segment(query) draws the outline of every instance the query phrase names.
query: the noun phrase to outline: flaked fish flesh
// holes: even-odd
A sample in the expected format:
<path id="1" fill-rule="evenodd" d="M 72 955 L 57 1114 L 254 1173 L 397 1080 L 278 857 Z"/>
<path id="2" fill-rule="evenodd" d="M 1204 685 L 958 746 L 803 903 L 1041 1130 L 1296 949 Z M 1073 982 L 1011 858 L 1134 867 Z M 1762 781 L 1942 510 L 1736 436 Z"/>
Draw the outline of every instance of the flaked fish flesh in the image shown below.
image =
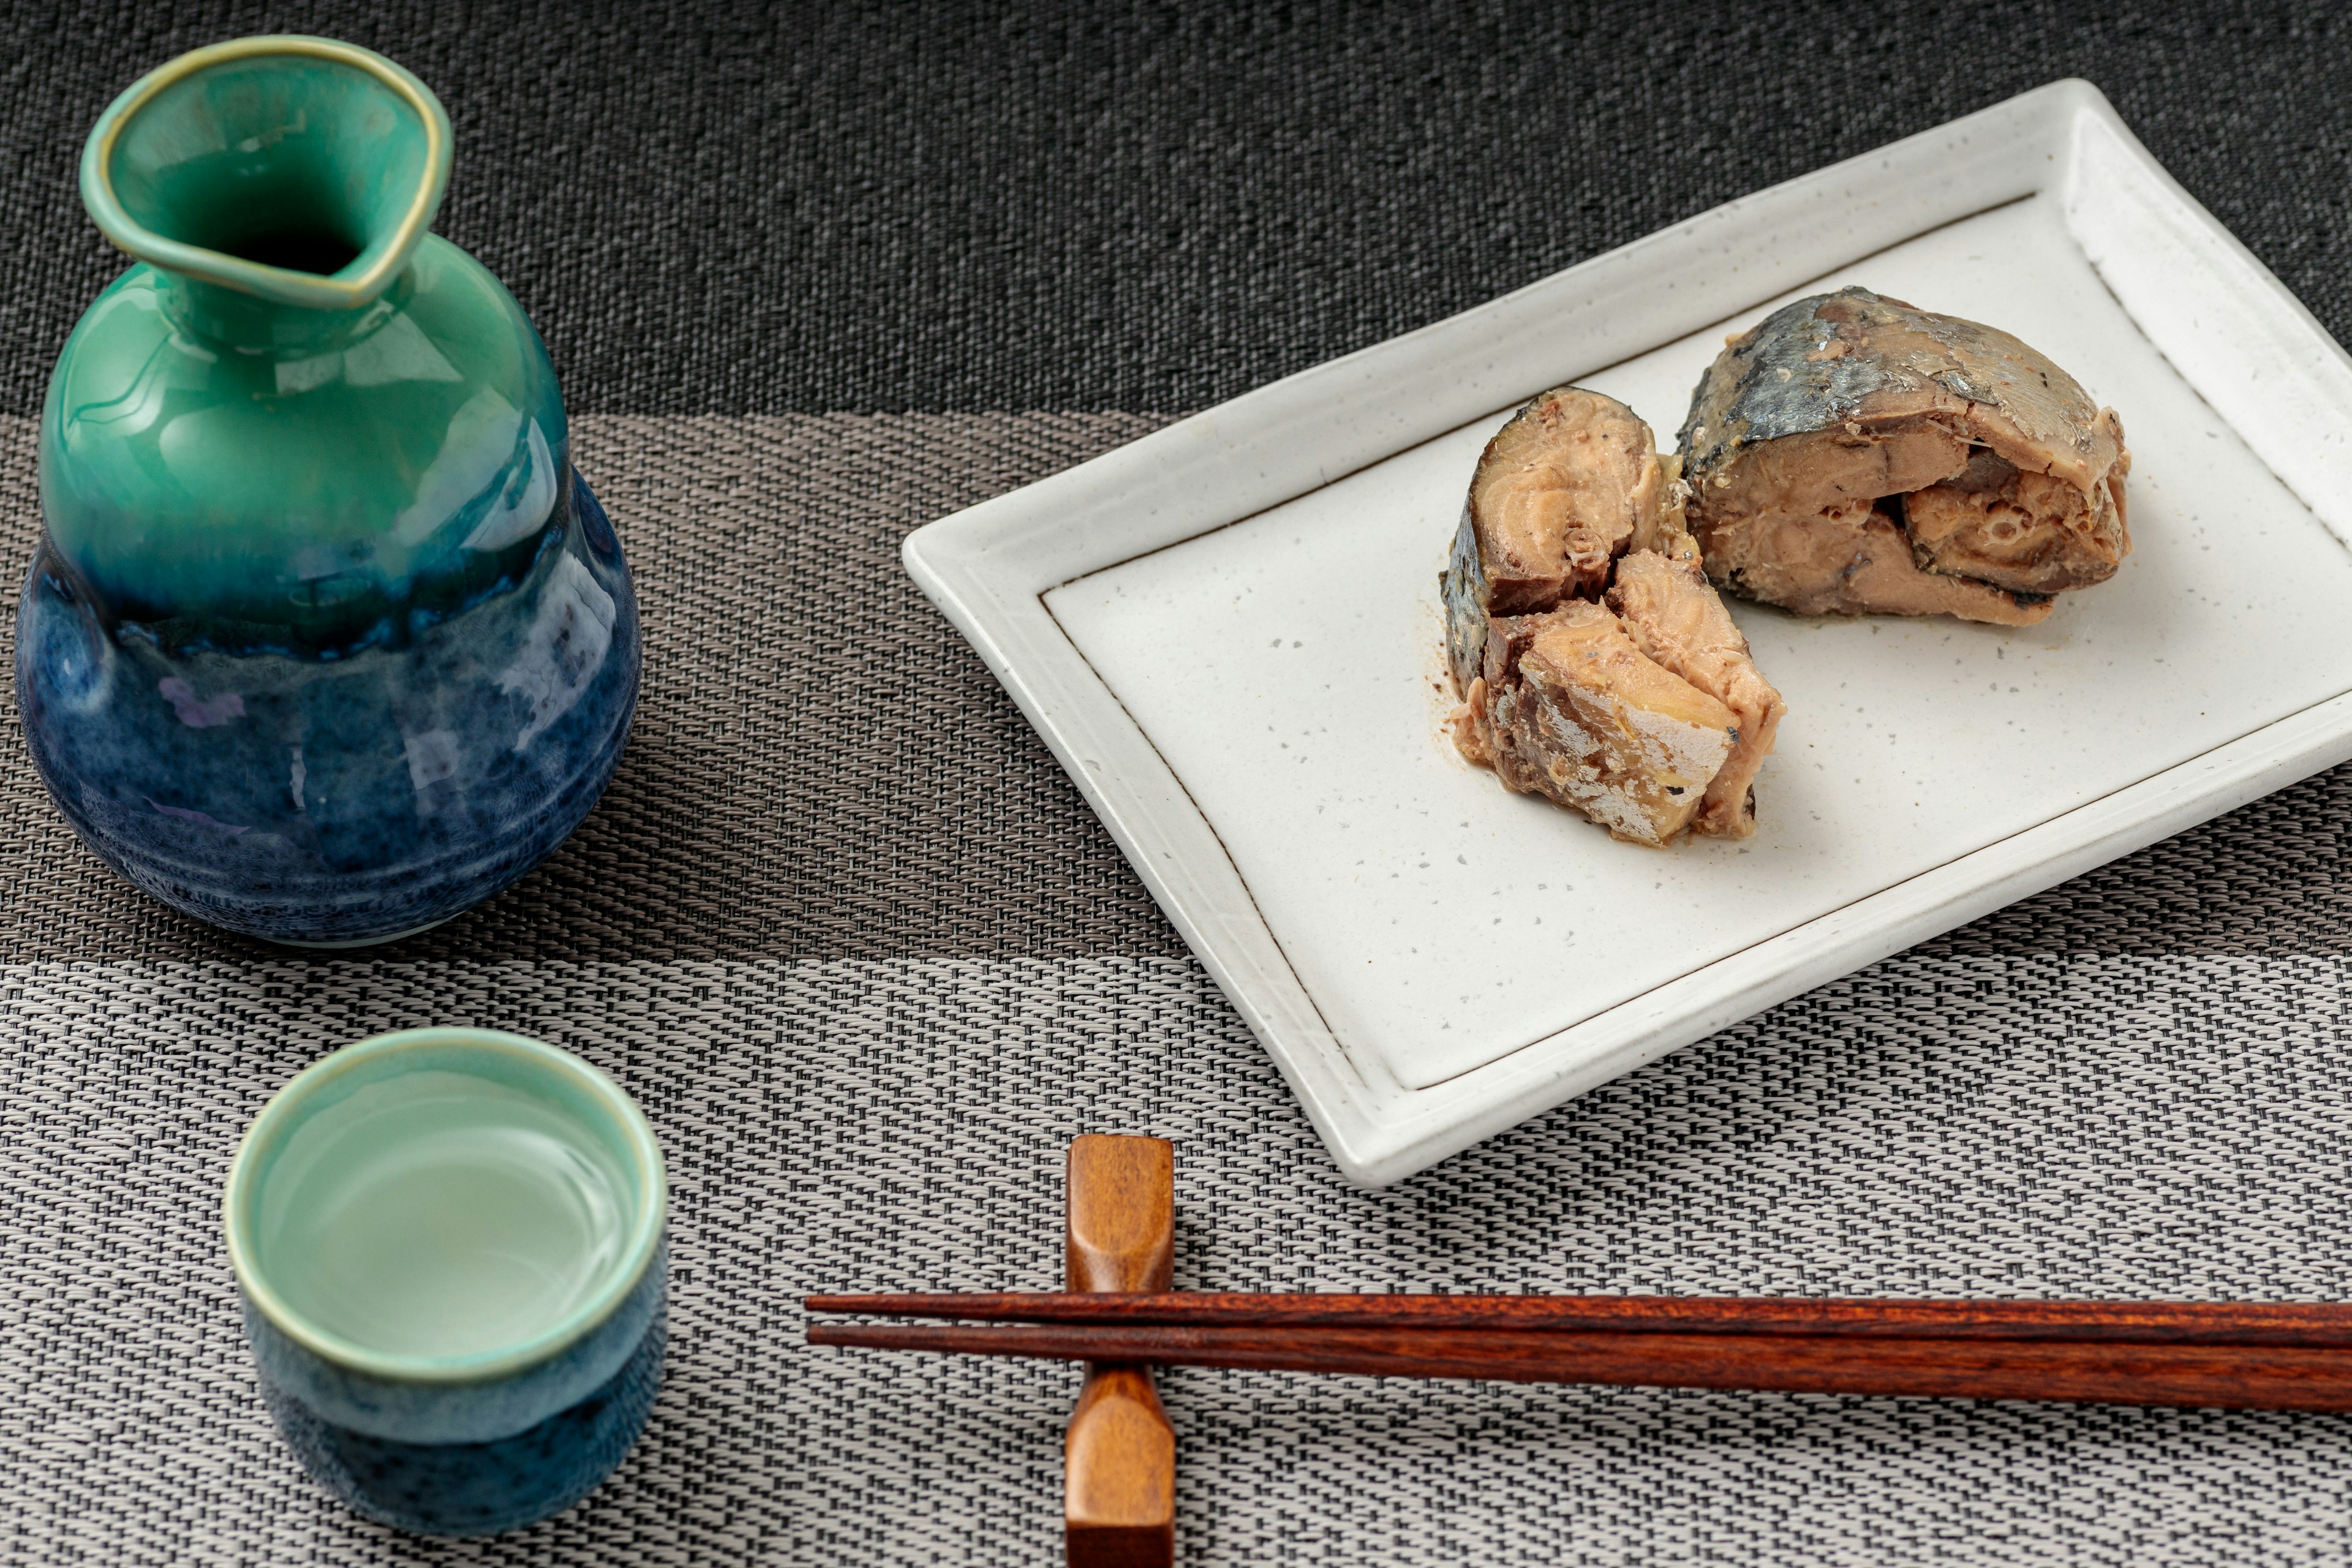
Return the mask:
<path id="1" fill-rule="evenodd" d="M 1648 426 L 1620 402 L 1580 388 L 1557 388 L 1529 402 L 1487 443 L 1475 468 L 1444 578 L 1452 665 L 1458 689 L 1465 689 L 1482 670 L 1486 620 L 1551 609 L 1568 598 L 1597 600 L 1608 585 L 1615 561 L 1633 544 L 1637 531 L 1654 526 L 1667 500 L 1668 477 Z"/>
<path id="2" fill-rule="evenodd" d="M 1732 750 L 1709 780 L 1694 828 L 1704 835 L 1743 837 L 1755 831 L 1753 782 L 1772 748 L 1785 707 L 1780 693 L 1761 677 L 1750 656 L 1748 645 L 1705 575 L 1696 542 L 1689 534 L 1676 534 L 1661 549 L 1633 552 L 1621 561 L 1606 600 L 1637 647 L 1654 662 L 1725 705 L 1734 721 Z"/>
<path id="3" fill-rule="evenodd" d="M 1622 837 L 1661 845 L 1690 826 L 1703 805 L 1706 788 L 1738 744 L 1737 718 L 1727 707 L 1644 656 L 1617 617 L 1602 605 L 1574 599 L 1547 614 L 1499 622 L 1488 644 L 1490 678 L 1481 681 L 1487 698 L 1481 737 L 1495 770 L 1507 786 L 1570 805 Z"/>
<path id="4" fill-rule="evenodd" d="M 1632 841 L 1661 846 L 1685 831 L 1742 837 L 1755 829 L 1752 785 L 1784 710 L 1700 567 L 1698 546 L 1684 527 L 1685 489 L 1671 458 L 1660 458 L 1650 428 L 1620 402 L 1580 388 L 1549 391 L 1518 412 L 1482 453 L 1441 587 L 1446 609 L 1449 658 L 1463 703 L 1453 721 L 1458 747 L 1516 792 L 1544 795 Z"/>
<path id="5" fill-rule="evenodd" d="M 1699 382 L 1681 436 L 1683 473 L 1693 493 L 1688 515 L 1710 578 L 1736 593 L 1805 614 L 1939 614 L 2013 626 L 2045 619 L 2057 594 L 2105 582 L 2130 552 L 2125 486 L 2130 461 L 2119 419 L 2051 361 L 2007 332 L 1852 288 L 1791 303 L 1730 341 Z"/>

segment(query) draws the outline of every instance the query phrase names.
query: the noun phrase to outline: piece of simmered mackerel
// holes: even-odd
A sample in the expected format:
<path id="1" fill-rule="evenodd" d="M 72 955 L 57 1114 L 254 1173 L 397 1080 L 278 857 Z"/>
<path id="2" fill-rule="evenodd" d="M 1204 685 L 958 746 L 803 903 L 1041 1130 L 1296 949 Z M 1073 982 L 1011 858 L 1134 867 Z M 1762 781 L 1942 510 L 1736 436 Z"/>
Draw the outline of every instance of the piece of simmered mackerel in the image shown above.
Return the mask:
<path id="1" fill-rule="evenodd" d="M 1606 588 L 1612 563 L 1635 542 L 1636 531 L 1653 526 L 1668 496 L 1669 481 L 1648 426 L 1616 399 L 1579 388 L 1563 387 L 1546 392 L 1520 409 L 1488 443 L 1477 463 L 1443 584 L 1452 665 L 1458 689 L 1465 689 L 1481 670 L 1487 620 L 1549 610 L 1567 599 L 1596 600 Z"/>
<path id="2" fill-rule="evenodd" d="M 1656 549 L 1635 550 L 1619 562 L 1606 601 L 1643 656 L 1722 703 L 1736 719 L 1733 749 L 1707 784 L 1695 830 L 1710 836 L 1745 837 L 1756 830 L 1752 783 L 1771 751 L 1786 703 L 1754 665 L 1748 642 L 1705 576 L 1696 545 L 1688 534 L 1675 534 Z"/>
<path id="3" fill-rule="evenodd" d="M 1729 708 L 1644 655 L 1614 614 L 1594 603 L 1572 600 L 1544 615 L 1496 619 L 1487 643 L 1485 672 L 1475 682 L 1465 717 L 1473 732 L 1465 750 L 1489 764 L 1507 786 L 1570 805 L 1620 837 L 1661 846 L 1690 825 L 1704 803 L 1707 784 L 1720 772 L 1738 742 L 1738 720 Z"/>
<path id="4" fill-rule="evenodd" d="M 1746 644 L 1697 567 L 1697 545 L 1685 530 L 1677 458 L 1658 457 L 1650 427 L 1622 403 L 1580 388 L 1557 388 L 1521 409 L 1483 452 L 1443 583 L 1454 680 L 1465 701 L 1454 724 L 1459 748 L 1517 791 L 1547 795 L 1632 840 L 1658 845 L 1687 828 L 1736 837 L 1754 831 L 1750 786 L 1780 721 L 1781 700 L 1749 661 Z"/>
<path id="5" fill-rule="evenodd" d="M 2105 581 L 2130 551 L 2124 491 L 2129 462 L 2119 421 L 2053 363 L 2006 332 L 1852 288 L 1791 303 L 1730 342 L 1698 384 L 1681 437 L 1692 523 L 1711 577 L 1738 593 L 1804 614 L 1947 614 L 1975 620 L 2022 626 L 2047 617 L 2054 594 Z"/>

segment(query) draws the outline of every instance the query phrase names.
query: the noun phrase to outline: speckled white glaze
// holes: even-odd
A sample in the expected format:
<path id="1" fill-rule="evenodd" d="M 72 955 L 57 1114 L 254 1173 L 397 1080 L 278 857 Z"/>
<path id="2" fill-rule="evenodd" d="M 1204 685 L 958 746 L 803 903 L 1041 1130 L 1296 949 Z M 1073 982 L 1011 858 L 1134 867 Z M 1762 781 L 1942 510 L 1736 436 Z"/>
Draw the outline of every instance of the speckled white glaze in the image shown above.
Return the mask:
<path id="1" fill-rule="evenodd" d="M 1276 1057 L 1349 1175 L 1382 1184 L 1777 1001 L 2352 755 L 2352 648 L 2337 629 L 2352 577 L 2352 363 L 2286 291 L 2151 161 L 2094 88 L 2068 81 L 1717 210 L 1450 321 L 1285 381 L 909 538 L 908 568 L 985 657 L 1086 792 L 1162 906 Z M 1624 398 L 1668 440 L 1721 340 L 1786 300 L 1849 281 L 2005 328 L 2050 354 L 2122 414 L 2132 448 L 2133 557 L 2120 575 L 2024 631 L 1911 620 L 1809 621 L 1744 605 L 1734 611 L 1790 710 L 1759 786 L 1759 836 L 1650 852 L 1500 786 L 1441 746 L 1435 582 L 1478 448 L 1515 405 L 1547 386 L 1575 381 Z"/>

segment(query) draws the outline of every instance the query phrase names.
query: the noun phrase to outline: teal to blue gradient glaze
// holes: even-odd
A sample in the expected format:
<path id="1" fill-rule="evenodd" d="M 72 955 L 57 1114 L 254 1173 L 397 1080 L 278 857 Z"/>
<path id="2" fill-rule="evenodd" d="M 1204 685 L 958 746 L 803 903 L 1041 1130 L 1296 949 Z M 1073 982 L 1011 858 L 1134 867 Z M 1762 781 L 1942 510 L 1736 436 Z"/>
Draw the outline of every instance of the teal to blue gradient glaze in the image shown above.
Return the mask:
<path id="1" fill-rule="evenodd" d="M 535 540 L 569 449 L 564 410 L 538 334 L 498 280 L 457 247 L 428 234 L 387 293 L 335 329 L 295 316 L 320 334 L 295 345 L 238 346 L 187 329 L 204 312 L 195 282 L 140 264 L 109 288 L 73 331 L 48 389 L 42 426 L 41 497 L 52 544 L 89 586 L 126 619 L 212 621 L 228 644 L 343 653 L 391 637 L 423 594 L 436 609 L 456 609 L 514 568 L 513 553 Z"/>
<path id="2" fill-rule="evenodd" d="M 84 202 L 107 237 L 138 259 L 77 324 L 51 377 L 39 437 L 45 536 L 26 586 L 16 671 L 32 753 L 61 809 L 99 855 L 139 886 L 200 919 L 274 940 L 333 944 L 384 940 L 450 917 L 523 874 L 576 826 L 612 774 L 635 710 L 639 648 L 633 584 L 607 521 L 572 467 L 565 414 L 542 342 L 514 300 L 478 262 L 428 232 L 448 176 L 451 139 L 443 108 L 413 76 L 370 52 L 323 39 L 240 39 L 171 61 L 123 94 L 93 129 L 81 168 Z"/>
<path id="3" fill-rule="evenodd" d="M 224 1203 L 227 1239 L 265 1405 L 312 1477 L 371 1519 L 425 1534 L 481 1534 L 520 1527 L 572 1506 L 618 1464 L 649 1417 L 666 1346 L 666 1174 L 650 1127 L 615 1083 L 570 1054 L 520 1037 L 472 1029 L 423 1029 L 381 1037 L 339 1051 L 296 1076 L 255 1121 L 232 1163 Z"/>
<path id="4" fill-rule="evenodd" d="M 539 336 L 502 285 L 462 251 L 425 231 L 448 178 L 446 114 L 419 82 L 387 61 L 284 51 L 292 41 L 252 40 L 142 96 L 137 87 L 93 131 L 81 174 L 85 199 L 110 237 L 143 258 L 104 293 L 78 324 L 53 374 L 44 421 L 43 503 L 51 541 L 88 584 L 127 616 L 149 620 L 171 613 L 289 629 L 322 646 L 346 645 L 410 603 L 418 585 L 489 581 L 500 552 L 467 546 L 525 458 L 567 452 L 565 415 Z M 356 252 L 341 271 L 325 278 L 245 259 L 300 243 Z"/>

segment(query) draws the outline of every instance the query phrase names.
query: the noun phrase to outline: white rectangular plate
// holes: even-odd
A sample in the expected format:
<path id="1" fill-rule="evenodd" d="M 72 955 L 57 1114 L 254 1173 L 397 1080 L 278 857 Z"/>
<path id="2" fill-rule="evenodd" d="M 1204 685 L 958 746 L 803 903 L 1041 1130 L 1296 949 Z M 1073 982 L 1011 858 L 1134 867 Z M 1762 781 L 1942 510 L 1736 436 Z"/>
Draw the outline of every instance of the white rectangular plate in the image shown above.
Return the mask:
<path id="1" fill-rule="evenodd" d="M 2352 755 L 2352 362 L 2264 269 L 2158 168 L 2092 87 L 2067 81 L 1694 219 L 1459 317 L 1262 389 L 1052 479 L 930 525 L 907 542 L 908 568 L 982 655 L 1084 790 L 1160 904 L 1278 1061 L 1346 1173 L 1382 1184 L 1800 991 Z M 1723 341 L 1787 300 L 1849 283 L 2002 327 L 2053 356 L 2125 420 L 2135 552 L 2121 574 L 2027 630 L 1899 619 L 1808 620 L 1742 604 L 1734 612 L 1790 710 L 1758 788 L 1761 828 L 1753 839 L 1641 849 L 1461 763 L 1438 734 L 1445 707 L 1434 587 L 1476 454 L 1513 405 L 1571 380 L 1623 398 L 1671 444 L 1695 383 Z"/>

